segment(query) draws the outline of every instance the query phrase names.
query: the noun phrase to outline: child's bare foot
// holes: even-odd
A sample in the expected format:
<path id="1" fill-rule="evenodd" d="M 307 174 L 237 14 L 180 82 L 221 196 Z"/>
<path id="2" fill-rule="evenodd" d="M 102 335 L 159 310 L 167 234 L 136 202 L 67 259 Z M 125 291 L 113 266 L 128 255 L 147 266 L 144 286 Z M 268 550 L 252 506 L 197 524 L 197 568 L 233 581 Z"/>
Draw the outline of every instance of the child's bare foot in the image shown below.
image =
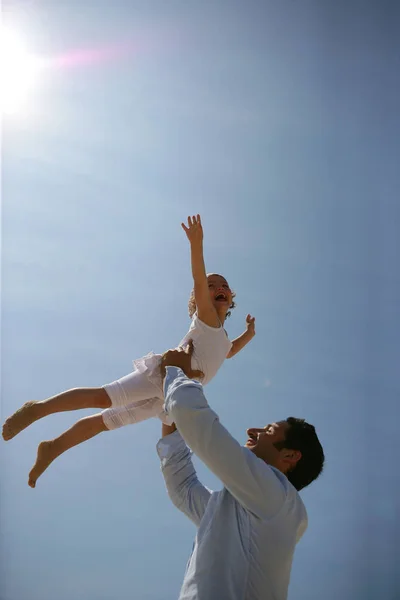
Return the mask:
<path id="1" fill-rule="evenodd" d="M 36 486 L 36 481 L 44 471 L 48 468 L 51 463 L 58 455 L 56 451 L 54 441 L 44 441 L 39 444 L 38 448 L 36 461 L 34 465 L 29 474 L 28 485 L 33 488 Z"/>
<path id="2" fill-rule="evenodd" d="M 11 416 L 7 418 L 3 426 L 2 433 L 3 438 L 6 442 L 11 439 L 35 421 L 39 418 L 37 407 L 38 403 L 34 401 L 27 402 Z"/>

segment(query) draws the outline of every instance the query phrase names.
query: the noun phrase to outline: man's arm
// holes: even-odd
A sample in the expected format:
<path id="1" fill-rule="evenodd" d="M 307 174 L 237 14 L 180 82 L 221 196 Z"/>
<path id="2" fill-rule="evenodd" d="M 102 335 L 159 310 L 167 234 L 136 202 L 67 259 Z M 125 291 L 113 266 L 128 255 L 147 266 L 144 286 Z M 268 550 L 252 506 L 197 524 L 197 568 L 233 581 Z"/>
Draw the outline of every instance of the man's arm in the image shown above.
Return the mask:
<path id="1" fill-rule="evenodd" d="M 161 467 L 169 497 L 175 506 L 185 514 L 198 526 L 204 514 L 211 492 L 198 481 L 196 473 L 191 460 L 190 452 L 188 448 L 176 428 L 174 424 L 170 426 L 162 424 L 162 439 L 158 442 L 157 449 L 161 462 Z"/>
<path id="2" fill-rule="evenodd" d="M 180 368 L 168 366 L 164 385 L 166 410 L 173 419 L 182 437 L 192 450 L 224 484 L 224 485 L 240 503 L 254 514 L 262 518 L 271 518 L 279 511 L 285 499 L 286 493 L 284 485 L 273 469 L 247 449 L 241 446 L 221 424 L 217 415 L 209 406 L 204 395 L 201 384 L 186 377 Z M 184 357 L 173 352 L 177 357 Z"/>
<path id="3" fill-rule="evenodd" d="M 173 433 L 176 431 L 176 427 L 174 423 L 172 425 L 168 425 L 164 423 L 162 423 L 162 438 L 163 438 Z"/>

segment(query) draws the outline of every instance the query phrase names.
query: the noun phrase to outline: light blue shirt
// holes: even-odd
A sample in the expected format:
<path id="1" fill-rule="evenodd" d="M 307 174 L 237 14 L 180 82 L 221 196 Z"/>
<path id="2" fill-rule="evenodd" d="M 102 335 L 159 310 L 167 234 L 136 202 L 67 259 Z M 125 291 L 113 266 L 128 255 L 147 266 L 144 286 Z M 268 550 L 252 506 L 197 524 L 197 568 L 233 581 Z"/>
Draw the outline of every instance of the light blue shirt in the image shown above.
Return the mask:
<path id="1" fill-rule="evenodd" d="M 159 441 L 157 447 L 168 493 L 173 503 L 194 522 L 198 529 L 178 600 L 283 600 L 287 598 L 290 573 L 295 546 L 307 527 L 307 514 L 301 498 L 286 476 L 257 457 L 247 448 L 240 445 L 221 424 L 216 413 L 209 407 L 200 383 L 188 379 L 178 367 L 168 367 L 164 385 L 165 395 L 165 409 L 177 426 L 177 431 Z M 197 478 L 188 446 L 224 484 L 222 491 L 212 492 L 202 485 Z"/>

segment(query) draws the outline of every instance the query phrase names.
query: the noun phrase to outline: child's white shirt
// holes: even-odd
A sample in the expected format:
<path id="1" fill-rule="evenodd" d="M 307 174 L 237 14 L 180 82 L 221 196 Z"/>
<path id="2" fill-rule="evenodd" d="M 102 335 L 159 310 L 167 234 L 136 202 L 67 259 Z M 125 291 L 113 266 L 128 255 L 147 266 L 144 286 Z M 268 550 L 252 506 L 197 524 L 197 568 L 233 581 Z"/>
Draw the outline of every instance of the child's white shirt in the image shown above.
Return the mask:
<path id="1" fill-rule="evenodd" d="M 196 312 L 191 323 L 190 329 L 180 343 L 179 347 L 185 348 L 191 339 L 193 342 L 192 368 L 201 370 L 204 374 L 202 381 L 203 386 L 214 378 L 223 363 L 232 347 L 232 342 L 230 341 L 226 332 L 222 325 L 217 328 L 209 326 L 199 319 Z"/>
<path id="2" fill-rule="evenodd" d="M 217 373 L 227 356 L 232 346 L 232 342 L 230 341 L 226 332 L 222 325 L 219 327 L 212 327 L 201 321 L 195 312 L 189 330 L 177 347 L 186 348 L 190 340 L 193 340 L 192 368 L 203 372 L 204 376 L 201 382 L 204 386 L 211 381 Z M 160 371 L 160 356 L 152 352 L 139 359 L 134 360 L 133 363 L 137 370 L 142 373 L 146 373 L 147 377 L 158 387 L 162 385 Z"/>

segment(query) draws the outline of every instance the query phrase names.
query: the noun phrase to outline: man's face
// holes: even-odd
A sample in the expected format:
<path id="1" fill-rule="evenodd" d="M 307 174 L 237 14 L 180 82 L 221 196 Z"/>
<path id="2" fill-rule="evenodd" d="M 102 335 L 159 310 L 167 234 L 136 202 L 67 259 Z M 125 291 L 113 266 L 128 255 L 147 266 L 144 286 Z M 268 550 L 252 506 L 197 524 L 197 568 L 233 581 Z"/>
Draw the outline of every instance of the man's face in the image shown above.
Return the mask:
<path id="1" fill-rule="evenodd" d="M 284 448 L 280 451 L 273 445 L 277 442 L 283 442 L 286 438 L 286 433 L 290 427 L 286 420 L 269 424 L 263 428 L 251 428 L 247 430 L 248 439 L 245 446 L 255 454 L 259 458 L 263 460 L 268 464 L 277 468 L 284 473 L 291 469 L 301 457 L 301 452 L 294 450 L 288 450 Z"/>

